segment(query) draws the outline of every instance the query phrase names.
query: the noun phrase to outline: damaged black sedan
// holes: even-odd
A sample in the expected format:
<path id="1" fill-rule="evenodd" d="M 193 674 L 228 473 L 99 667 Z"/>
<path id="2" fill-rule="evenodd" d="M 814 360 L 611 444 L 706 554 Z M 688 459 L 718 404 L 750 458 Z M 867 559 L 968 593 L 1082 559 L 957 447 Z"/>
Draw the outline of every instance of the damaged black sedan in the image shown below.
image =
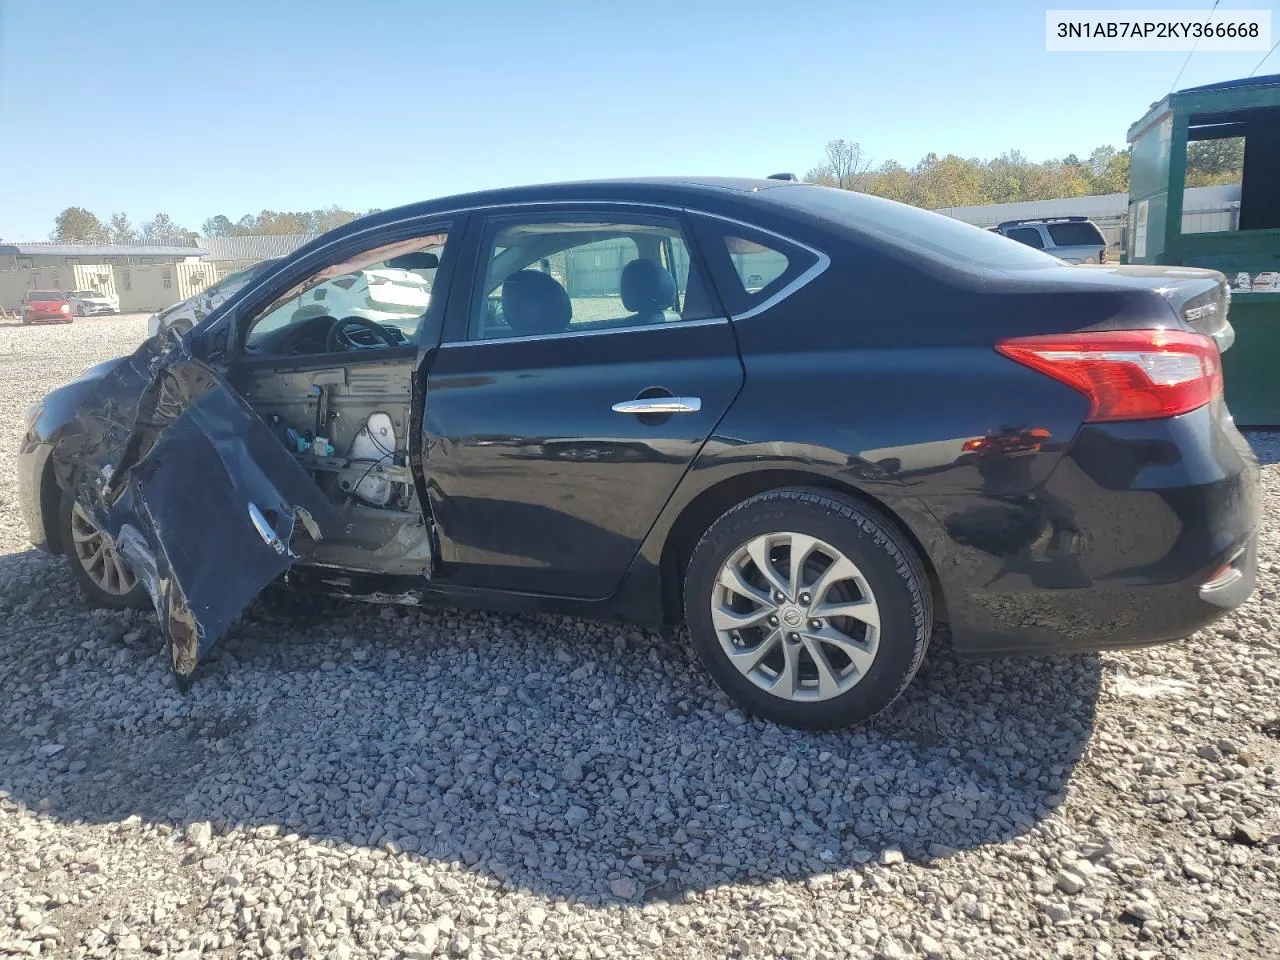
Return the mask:
<path id="1" fill-rule="evenodd" d="M 1142 644 L 1185 636 L 1244 600 L 1254 586 L 1257 464 L 1224 405 L 1219 352 L 1231 343 L 1224 278 L 1206 270 L 1075 266 L 957 221 L 866 196 L 793 182 L 671 179 L 562 184 L 449 198 L 372 215 L 327 234 L 265 269 L 188 332 L 167 331 L 51 394 L 31 411 L 19 462 L 20 494 L 33 542 L 64 555 L 86 596 L 102 606 L 153 605 L 182 679 L 258 593 L 275 581 L 351 599 L 572 613 L 667 627 L 683 623 L 709 673 L 748 710 L 786 723 L 820 729 L 861 721 L 892 703 L 917 671 L 937 622 L 947 622 L 961 651 L 1042 653 Z"/>

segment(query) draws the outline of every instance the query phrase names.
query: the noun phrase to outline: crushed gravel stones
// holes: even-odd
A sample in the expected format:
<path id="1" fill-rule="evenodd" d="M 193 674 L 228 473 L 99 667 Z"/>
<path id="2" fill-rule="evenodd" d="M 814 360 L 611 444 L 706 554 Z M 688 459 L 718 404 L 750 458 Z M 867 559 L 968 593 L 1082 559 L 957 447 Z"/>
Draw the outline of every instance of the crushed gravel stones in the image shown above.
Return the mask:
<path id="1" fill-rule="evenodd" d="M 1266 482 L 1260 589 L 1246 607 L 1184 643 L 1128 654 L 982 662 L 961 661 L 938 642 L 900 703 L 869 727 L 837 734 L 801 734 L 747 718 L 719 696 L 683 642 L 600 622 L 346 604 L 280 594 L 262 599 L 210 658 L 188 697 L 176 692 L 150 615 L 86 610 L 61 560 L 30 550 L 17 507 L 11 456 L 0 457 L 0 956 L 117 957 L 464 957 L 1127 958 L 1280 956 L 1280 726 L 1277 589 L 1280 584 L 1280 436 L 1254 434 Z M 96 361 L 127 351 L 145 335 L 144 317 L 43 328 L 0 327 L 0 434 L 14 450 L 26 406 Z"/>

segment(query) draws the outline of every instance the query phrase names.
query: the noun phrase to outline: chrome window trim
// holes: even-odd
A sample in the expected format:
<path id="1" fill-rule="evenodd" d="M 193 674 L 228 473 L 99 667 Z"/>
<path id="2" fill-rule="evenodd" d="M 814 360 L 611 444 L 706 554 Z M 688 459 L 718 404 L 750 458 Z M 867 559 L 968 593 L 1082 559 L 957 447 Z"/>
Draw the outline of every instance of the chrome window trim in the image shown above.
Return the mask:
<path id="1" fill-rule="evenodd" d="M 688 212 L 751 230 L 756 233 L 767 235 L 795 247 L 805 250 L 817 258 L 813 265 L 767 299 L 740 314 L 732 315 L 734 321 L 746 320 L 765 312 L 792 295 L 822 274 L 830 265 L 830 257 L 823 251 L 793 238 L 748 222 L 717 214 L 712 214 L 689 209 Z"/>
<path id="2" fill-rule="evenodd" d="M 557 333 L 519 336 L 515 337 L 458 340 L 440 343 L 440 349 L 530 342 L 615 334 L 681 329 L 719 324 L 730 324 L 730 317 L 714 317 L 686 321 L 680 320 L 654 324 L 640 324 L 632 326 L 593 330 L 569 330 Z"/>

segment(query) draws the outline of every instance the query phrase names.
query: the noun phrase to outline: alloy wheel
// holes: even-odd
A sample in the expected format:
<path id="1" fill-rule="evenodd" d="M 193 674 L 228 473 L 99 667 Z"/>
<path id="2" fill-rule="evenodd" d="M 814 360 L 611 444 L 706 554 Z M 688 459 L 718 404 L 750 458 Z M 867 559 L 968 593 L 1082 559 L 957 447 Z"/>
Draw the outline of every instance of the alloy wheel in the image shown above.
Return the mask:
<path id="1" fill-rule="evenodd" d="M 780 698 L 795 701 L 822 701 L 844 694 L 866 676 L 876 657 L 880 636 L 879 606 L 864 575 L 848 557 L 821 539 L 800 533 L 780 532 L 755 537 L 735 550 L 721 566 L 712 590 L 711 605 L 712 622 L 721 646 L 733 666 L 756 686 Z"/>
<path id="2" fill-rule="evenodd" d="M 84 508 L 77 502 L 72 508 L 71 530 L 75 555 L 83 570 L 96 587 L 108 594 L 116 596 L 126 596 L 137 586 L 137 580 L 119 555 L 112 540 L 101 531 Z"/>

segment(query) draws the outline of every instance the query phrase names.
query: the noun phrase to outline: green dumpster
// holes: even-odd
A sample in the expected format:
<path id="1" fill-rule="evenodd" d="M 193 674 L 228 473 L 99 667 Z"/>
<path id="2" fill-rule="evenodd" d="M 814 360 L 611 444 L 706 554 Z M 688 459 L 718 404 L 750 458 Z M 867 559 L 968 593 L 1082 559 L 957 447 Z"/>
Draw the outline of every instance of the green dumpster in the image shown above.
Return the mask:
<path id="1" fill-rule="evenodd" d="M 1245 426 L 1280 426 L 1280 74 L 1232 81 L 1181 90 L 1156 103 L 1128 132 L 1131 156 L 1126 262 L 1204 267 L 1222 271 L 1230 281 L 1232 298 L 1229 316 L 1237 334 L 1235 344 L 1223 356 L 1227 402 L 1238 424 Z M 1196 209 L 1197 203 L 1185 204 L 1189 146 L 1217 140 L 1219 148 L 1238 144 L 1243 138 L 1243 162 L 1236 191 L 1233 184 L 1215 187 L 1216 209 Z M 1230 149 L 1217 152 L 1201 149 L 1199 156 L 1230 156 Z"/>

